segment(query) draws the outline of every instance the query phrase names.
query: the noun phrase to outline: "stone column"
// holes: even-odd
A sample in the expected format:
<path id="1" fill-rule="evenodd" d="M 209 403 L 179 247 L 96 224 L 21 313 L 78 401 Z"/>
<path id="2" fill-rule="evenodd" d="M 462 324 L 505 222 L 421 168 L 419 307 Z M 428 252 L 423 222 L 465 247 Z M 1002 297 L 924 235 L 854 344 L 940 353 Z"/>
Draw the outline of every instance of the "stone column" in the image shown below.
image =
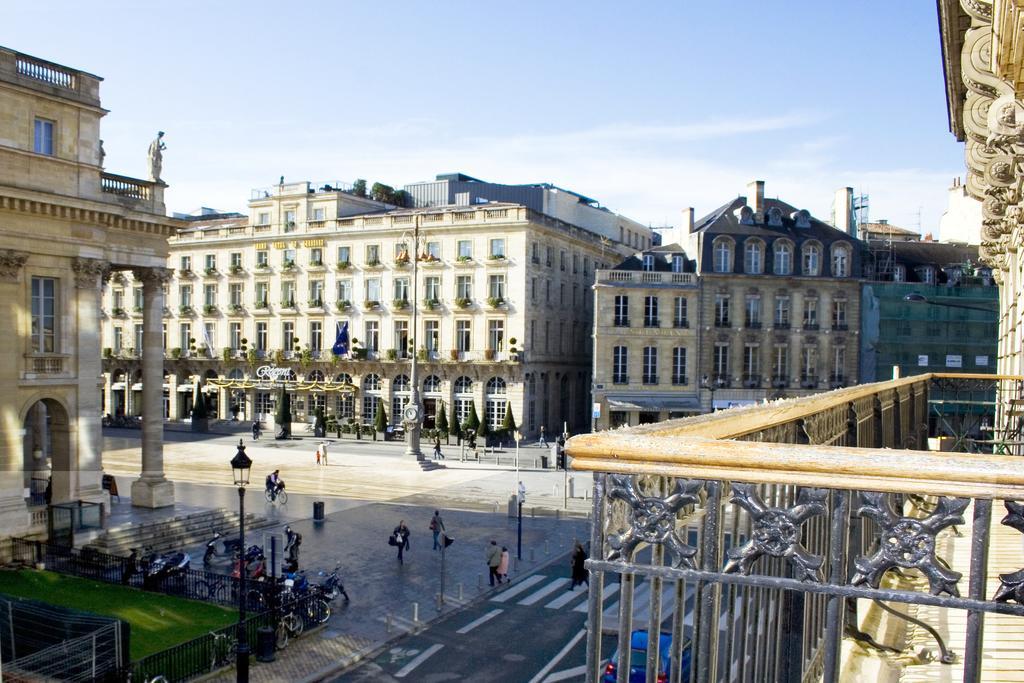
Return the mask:
<path id="1" fill-rule="evenodd" d="M 69 453 L 71 466 L 77 473 L 77 484 L 70 487 L 70 498 L 107 503 L 108 499 L 101 487 L 102 465 L 102 438 L 99 405 L 100 401 L 98 386 L 102 379 L 102 355 L 99 320 L 103 282 L 110 270 L 109 263 L 95 259 L 73 258 L 72 265 L 77 296 L 76 307 L 77 317 L 75 349 L 78 390 L 78 416 L 70 424 L 72 448 L 77 439 L 77 453 Z M 54 488 L 55 495 L 59 488 L 55 471 Z M 75 477 L 74 472 L 71 477 L 73 483 Z"/>
<path id="2" fill-rule="evenodd" d="M 21 410 L 28 407 L 20 403 L 21 398 L 15 391 L 26 363 L 23 355 L 27 346 L 27 320 L 23 321 L 24 307 L 28 300 L 28 285 L 24 282 L 23 268 L 29 257 L 28 253 L 4 249 L 0 253 L 0 327 L 13 336 L 0 346 L 0 383 L 7 393 L 7 404 L 14 413 L 10 427 L 0 432 L 0 471 L 3 475 L 0 479 L 0 526 L 6 534 L 16 535 L 25 531 L 28 527 L 29 520 L 24 498 L 24 453 L 26 434 L 25 425 L 17 420 Z"/>
<path id="3" fill-rule="evenodd" d="M 142 472 L 140 478 L 132 483 L 131 496 L 133 506 L 154 508 L 174 505 L 173 483 L 166 479 L 163 470 L 163 421 L 162 400 L 163 366 L 164 359 L 162 334 L 163 286 L 172 277 L 169 269 L 156 267 L 136 270 L 134 275 L 143 282 L 143 299 L 142 382 Z"/>

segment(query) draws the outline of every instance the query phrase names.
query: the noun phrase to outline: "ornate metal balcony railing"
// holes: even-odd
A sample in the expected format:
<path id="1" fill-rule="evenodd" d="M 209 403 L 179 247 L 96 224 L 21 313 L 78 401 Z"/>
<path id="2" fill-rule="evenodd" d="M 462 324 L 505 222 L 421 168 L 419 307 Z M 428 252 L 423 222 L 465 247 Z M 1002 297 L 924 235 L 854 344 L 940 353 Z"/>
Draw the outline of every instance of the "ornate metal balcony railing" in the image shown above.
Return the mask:
<path id="1" fill-rule="evenodd" d="M 1024 472 L 1024 459 L 976 453 L 925 452 L 930 437 L 948 436 L 972 447 L 1019 441 L 1021 416 L 1007 408 L 1023 398 L 1022 378 L 979 375 L 923 375 L 639 427 L 574 437 L 567 444 L 573 469 L 594 472 L 586 681 L 598 682 L 612 653 L 602 649 L 602 634 L 617 634 L 617 661 L 637 661 L 629 649 L 632 631 L 671 632 L 671 681 L 838 682 L 844 633 L 865 642 L 892 638 L 892 633 L 863 634 L 857 621 L 857 600 L 927 607 L 967 611 L 964 647 L 954 655 L 940 638 L 941 666 L 955 666 L 965 682 L 981 680 L 986 614 L 1024 615 L 1024 571 L 1019 558 L 990 552 L 993 506 L 1007 509 L 1002 525 L 1024 532 Z M 967 572 L 954 571 L 944 549 L 955 524 L 969 531 Z M 649 639 L 646 680 L 654 681 L 660 640 Z M 999 585 L 986 585 L 989 565 L 999 573 Z M 617 681 L 628 681 L 629 667 L 618 667 Z M 643 618 L 634 621 L 634 603 L 643 602 Z M 679 665 L 685 653 L 691 663 L 685 678 Z M 615 592 L 616 604 L 605 610 L 604 597 Z"/>

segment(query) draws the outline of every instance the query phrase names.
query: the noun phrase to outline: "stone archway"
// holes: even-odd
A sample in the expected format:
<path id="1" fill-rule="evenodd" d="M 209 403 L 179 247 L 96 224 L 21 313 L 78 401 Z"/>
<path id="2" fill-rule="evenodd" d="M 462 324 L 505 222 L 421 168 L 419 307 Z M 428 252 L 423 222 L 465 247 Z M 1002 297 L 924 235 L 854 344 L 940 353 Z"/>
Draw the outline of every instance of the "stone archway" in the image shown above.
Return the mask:
<path id="1" fill-rule="evenodd" d="M 71 452 L 70 423 L 67 410 L 58 400 L 50 398 L 42 398 L 33 402 L 26 411 L 23 423 L 24 429 L 24 443 L 23 466 L 24 487 L 29 490 L 34 501 L 41 502 L 50 476 L 52 475 L 51 502 L 63 502 L 76 498 L 78 474 L 77 464 Z"/>

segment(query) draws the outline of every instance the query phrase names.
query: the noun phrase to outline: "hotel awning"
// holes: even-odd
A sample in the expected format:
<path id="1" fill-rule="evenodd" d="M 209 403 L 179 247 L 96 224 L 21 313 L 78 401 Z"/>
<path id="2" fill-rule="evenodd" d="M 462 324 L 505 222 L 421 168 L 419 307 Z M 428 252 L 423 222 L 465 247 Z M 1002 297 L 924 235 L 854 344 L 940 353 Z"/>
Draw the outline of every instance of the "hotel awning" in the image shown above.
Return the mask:
<path id="1" fill-rule="evenodd" d="M 608 395 L 606 399 L 610 409 L 633 411 L 701 411 L 699 400 L 694 397 L 664 396 L 650 395 L 641 396 L 625 395 Z"/>

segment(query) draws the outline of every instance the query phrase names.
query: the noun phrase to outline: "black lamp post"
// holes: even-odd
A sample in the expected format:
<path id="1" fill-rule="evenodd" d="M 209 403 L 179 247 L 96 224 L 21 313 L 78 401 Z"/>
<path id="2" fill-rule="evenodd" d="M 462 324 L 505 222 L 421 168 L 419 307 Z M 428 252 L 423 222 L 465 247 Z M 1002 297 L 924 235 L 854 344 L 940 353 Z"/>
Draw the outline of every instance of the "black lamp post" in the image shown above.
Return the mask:
<path id="1" fill-rule="evenodd" d="M 246 581 L 245 550 L 245 517 L 244 502 L 245 488 L 249 481 L 249 477 L 252 461 L 246 454 L 242 439 L 240 439 L 235 456 L 230 461 L 235 484 L 238 488 L 239 500 L 239 541 L 240 545 L 239 568 L 239 619 L 237 631 L 236 682 L 241 683 L 249 683 L 249 657 L 250 651 L 245 623 L 246 619 L 246 592 L 245 587 Z"/>
<path id="2" fill-rule="evenodd" d="M 711 380 L 708 375 L 704 374 L 701 380 L 701 388 L 708 390 L 710 393 L 710 412 L 715 412 L 714 401 L 714 394 L 717 388 L 717 386 L 720 380 L 717 377 L 715 380 Z"/>

